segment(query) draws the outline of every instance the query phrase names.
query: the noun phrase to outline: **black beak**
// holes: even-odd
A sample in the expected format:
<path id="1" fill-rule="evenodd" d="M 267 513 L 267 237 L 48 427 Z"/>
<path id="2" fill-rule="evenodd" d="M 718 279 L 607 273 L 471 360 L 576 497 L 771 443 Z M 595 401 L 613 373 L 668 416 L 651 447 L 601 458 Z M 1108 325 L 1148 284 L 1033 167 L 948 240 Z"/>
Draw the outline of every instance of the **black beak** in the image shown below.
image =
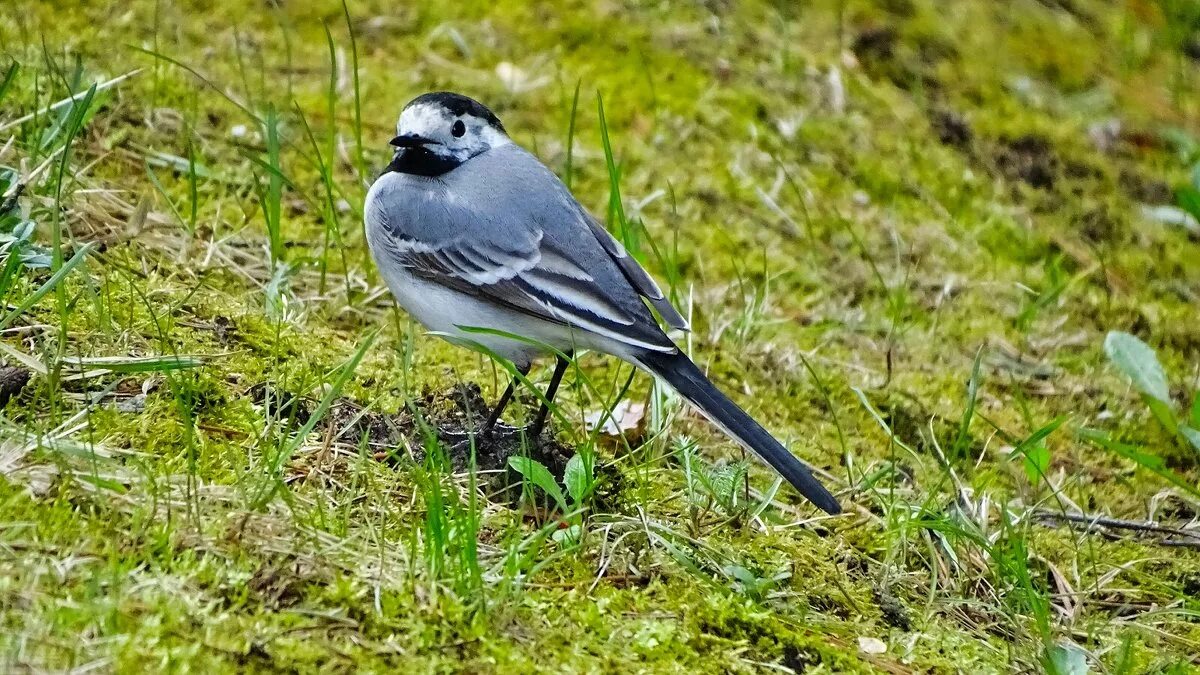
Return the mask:
<path id="1" fill-rule="evenodd" d="M 408 148 L 421 147 L 427 145 L 435 145 L 440 143 L 423 137 L 419 135 L 410 133 L 396 136 L 388 144 L 397 148 Z"/>
<path id="2" fill-rule="evenodd" d="M 392 172 L 422 176 L 438 176 L 457 166 L 463 162 L 451 155 L 441 155 L 427 146 L 443 145 L 443 143 L 412 133 L 397 136 L 388 143 L 396 149 L 391 161 L 384 170 L 384 174 Z"/>

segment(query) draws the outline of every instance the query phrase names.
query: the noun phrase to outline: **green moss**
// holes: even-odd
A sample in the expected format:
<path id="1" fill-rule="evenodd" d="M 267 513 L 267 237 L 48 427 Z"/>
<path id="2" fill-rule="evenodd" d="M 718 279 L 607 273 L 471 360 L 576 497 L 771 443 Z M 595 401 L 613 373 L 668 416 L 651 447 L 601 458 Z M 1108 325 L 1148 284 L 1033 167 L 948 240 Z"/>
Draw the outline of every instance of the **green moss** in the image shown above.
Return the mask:
<path id="1" fill-rule="evenodd" d="M 1187 663 L 1195 643 L 1196 554 L 1125 533 L 1115 539 L 1022 521 L 999 543 L 999 507 L 1075 508 L 1127 518 L 1187 522 L 1194 504 L 1161 496 L 1162 482 L 1076 438 L 1078 427 L 1095 427 L 1162 457 L 1189 482 L 1198 478 L 1194 453 L 1166 435 L 1102 356 L 1105 331 L 1130 330 L 1157 349 L 1181 411 L 1197 389 L 1196 244 L 1182 229 L 1147 221 L 1139 204 L 1164 201 L 1191 170 L 1166 139 L 1170 128 L 1197 135 L 1196 83 L 1163 36 L 1170 26 L 1157 9 L 1095 2 L 1029 3 L 1004 10 L 989 2 L 647 3 L 349 3 L 360 59 L 365 176 L 359 176 L 348 38 L 339 1 L 261 5 L 132 1 L 74 8 L 32 2 L 0 26 L 0 51 L 23 64 L 0 112 L 0 123 L 65 96 L 79 56 L 79 84 L 142 68 L 109 94 L 79 138 L 59 210 L 53 176 L 33 185 L 21 202 L 46 246 L 56 211 L 76 242 L 96 241 L 103 249 L 63 285 L 64 317 L 53 292 L 19 320 L 4 344 L 37 358 L 202 354 L 205 366 L 178 372 L 33 379 L 4 409 L 0 489 L 0 663 L 11 669 L 66 669 L 99 663 L 112 669 L 308 670 L 757 672 L 773 666 L 808 672 L 1005 672 L 1035 668 L 1046 641 L 1075 641 L 1113 673 L 1164 670 Z M 411 425 L 411 407 L 437 401 L 453 413 L 452 386 L 475 381 L 491 401 L 508 380 L 489 360 L 430 338 L 389 306 L 362 242 L 360 204 L 400 105 L 423 89 L 459 88 L 493 105 L 518 140 L 563 172 L 570 99 L 581 82 L 572 189 L 603 217 L 609 180 L 600 149 L 596 94 L 603 95 L 627 204 L 679 272 L 676 295 L 694 310 L 690 350 L 709 375 L 805 459 L 827 473 L 852 515 L 821 522 L 785 487 L 756 520 L 757 493 L 729 514 L 685 480 L 675 448 L 684 433 L 697 440 L 706 465 L 742 457 L 713 427 L 671 402 L 647 415 L 669 424 L 648 446 L 598 439 L 601 483 L 578 548 L 548 538 L 557 516 L 471 492 L 469 477 L 431 474 L 405 459 L 420 435 L 348 442 L 324 421 L 271 473 L 301 420 L 264 403 L 267 389 L 301 397 L 310 412 L 370 330 L 382 331 L 340 396 L 372 418 Z M 254 118 L 270 104 L 282 113 L 287 320 L 267 315 L 270 271 L 256 180 L 263 179 L 261 135 Z M 593 354 L 579 361 L 595 390 L 573 381 L 562 391 L 559 441 L 590 448 L 585 419 L 618 391 L 629 370 Z M 0 135 L 0 165 L 31 168 L 44 161 L 46 117 Z M 1031 483 L 1011 447 L 1061 414 L 1069 421 L 1046 439 L 1053 487 Z M 333 173 L 337 232 L 330 233 L 323 181 L 296 110 L 303 112 Z M 959 440 L 973 358 L 984 348 L 974 421 Z M 333 118 L 328 115 L 328 25 L 340 60 Z M 1088 130 L 1116 116 L 1123 128 L 1109 149 L 1096 148 Z M 14 307 L 49 276 L 23 272 L 4 301 Z M 503 62 L 525 71 L 528 90 L 510 88 L 495 74 Z M 193 195 L 187 168 L 157 161 L 192 154 L 203 169 Z M 10 465 L 3 453 L 26 442 L 16 431 L 46 440 Z M 212 86 L 165 60 L 116 45 L 140 45 L 196 69 Z M 79 421 L 60 429 L 90 395 L 112 387 Z M 978 528 L 955 506 L 993 505 Z M 754 463 L 749 483 L 762 492 L 773 477 Z M 647 401 L 650 383 L 638 377 L 626 397 Z M 858 638 L 883 639 L 886 653 L 865 654 Z M 667 271 L 644 245 L 638 252 L 661 279 Z M 836 66 L 845 106 L 837 109 L 829 77 Z M 509 417 L 517 422 L 536 401 L 526 396 Z"/>

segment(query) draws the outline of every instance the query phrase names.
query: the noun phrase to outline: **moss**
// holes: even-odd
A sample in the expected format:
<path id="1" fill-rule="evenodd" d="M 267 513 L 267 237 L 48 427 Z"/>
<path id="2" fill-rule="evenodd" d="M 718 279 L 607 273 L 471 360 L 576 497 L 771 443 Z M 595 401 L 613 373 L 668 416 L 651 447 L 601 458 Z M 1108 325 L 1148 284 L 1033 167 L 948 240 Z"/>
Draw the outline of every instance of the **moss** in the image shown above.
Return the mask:
<path id="1" fill-rule="evenodd" d="M 1196 482 L 1195 455 L 1163 434 L 1129 387 L 1103 364 L 1102 337 L 1110 328 L 1134 332 L 1158 350 L 1182 411 L 1196 389 L 1195 242 L 1181 230 L 1146 221 L 1138 205 L 1165 202 L 1190 169 L 1167 140 L 1170 128 L 1197 135 L 1194 82 L 1160 46 L 1166 24 L 1156 10 L 1087 1 L 1027 3 L 1016 13 L 987 2 L 649 3 L 349 3 L 360 56 L 365 176 L 361 177 L 341 3 L 258 4 L 135 2 L 59 8 L 32 2 L 0 26 L 0 50 L 23 65 L 3 108 L 26 113 L 66 94 L 79 55 L 81 83 L 142 68 L 108 95 L 78 140 L 60 210 L 51 176 L 21 199 L 44 246 L 56 212 L 74 239 L 101 244 L 86 270 L 63 284 L 65 319 L 53 292 L 22 316 L 4 342 L 36 358 L 203 354 L 203 369 L 66 379 L 60 386 L 37 375 L 5 404 L 5 424 L 46 440 L 93 394 L 115 387 L 65 433 L 75 444 L 43 442 L 0 475 L 0 662 L 13 668 L 64 669 L 100 662 L 123 671 L 187 662 L 202 670 L 757 671 L 774 665 L 809 672 L 1003 672 L 1034 668 L 1044 641 L 1076 640 L 1113 672 L 1161 671 L 1186 661 L 1199 634 L 1186 613 L 1142 616 L 1146 607 L 1194 607 L 1196 555 L 1137 538 L 1087 535 L 1027 522 L 1012 541 L 1027 546 L 1031 591 L 1006 576 L 956 506 L 1075 504 L 1087 511 L 1137 519 L 1164 484 L 1075 437 L 1086 425 L 1165 457 L 1186 480 Z M 379 431 L 416 408 L 436 420 L 464 385 L 493 401 L 508 377 L 484 358 L 441 343 L 391 309 L 365 251 L 359 220 L 364 181 L 382 160 L 396 109 L 421 89 L 461 88 L 493 105 L 519 140 L 561 173 L 574 83 L 581 82 L 571 185 L 584 204 L 604 216 L 609 179 L 600 150 L 595 94 L 602 94 L 627 204 L 680 274 L 675 293 L 694 307 L 691 353 L 727 391 L 836 486 L 852 515 L 821 522 L 785 487 L 757 519 L 712 508 L 669 451 L 684 433 L 696 439 L 705 463 L 741 457 L 736 447 L 698 417 L 669 405 L 651 411 L 647 447 L 599 438 L 600 480 L 578 548 L 548 538 L 558 516 L 471 491 L 470 478 L 381 463 L 374 456 L 407 457 L 412 434 Z M 288 320 L 271 319 L 264 290 L 271 280 L 256 180 L 263 180 L 261 130 L 239 105 L 261 114 L 270 103 L 283 113 Z M 580 361 L 595 390 L 573 381 L 562 391 L 558 441 L 591 448 L 584 417 L 607 403 L 629 372 L 591 355 Z M 268 389 L 297 396 L 311 414 L 367 331 L 382 331 L 337 400 L 344 405 L 282 457 L 302 419 L 281 420 L 260 394 Z M 1045 440 L 1054 488 L 1031 484 L 1009 449 L 1061 414 L 1070 420 Z M 46 119 L 20 126 L 0 164 L 33 167 L 43 160 Z M 293 111 L 302 111 L 334 173 L 336 233 L 313 152 Z M 954 455 L 974 356 L 985 350 L 975 418 Z M 333 118 L 327 113 L 327 25 L 340 60 Z M 196 186 L 196 228 L 187 168 L 159 161 L 192 152 L 204 171 Z M 1048 638 L 1024 606 L 1026 591 L 1053 605 Z M 12 307 L 49 277 L 23 271 L 4 300 Z M 1116 116 L 1123 131 L 1099 148 L 1088 130 Z M 124 44 L 143 45 L 200 71 L 204 80 Z M 503 62 L 525 71 L 525 91 L 494 74 Z M 662 279 L 667 271 L 645 245 L 632 247 Z M 858 637 L 883 639 L 887 653 L 863 654 Z M 749 484 L 765 491 L 772 476 L 754 463 Z M 645 401 L 651 386 L 639 377 L 626 397 Z M 537 403 L 519 396 L 511 420 Z M 1171 518 L 1194 516 L 1172 500 Z M 1059 592 L 1053 568 L 1076 593 Z M 836 66 L 844 102 L 829 82 Z"/>

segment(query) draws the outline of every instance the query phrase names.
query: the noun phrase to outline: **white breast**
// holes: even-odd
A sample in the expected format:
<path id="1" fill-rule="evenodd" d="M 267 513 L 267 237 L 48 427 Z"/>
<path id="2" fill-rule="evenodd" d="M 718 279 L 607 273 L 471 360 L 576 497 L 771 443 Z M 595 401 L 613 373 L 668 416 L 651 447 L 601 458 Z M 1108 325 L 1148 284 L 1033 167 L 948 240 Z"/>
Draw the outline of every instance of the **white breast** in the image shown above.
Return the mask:
<path id="1" fill-rule="evenodd" d="M 437 332 L 453 342 L 470 347 L 480 344 L 517 365 L 526 366 L 535 358 L 550 352 L 545 346 L 501 336 L 469 332 L 463 328 L 485 328 L 523 336 L 564 351 L 572 348 L 573 341 L 566 327 L 543 321 L 482 301 L 475 297 L 416 277 L 391 257 L 386 237 L 390 236 L 381 219 L 383 200 L 422 198 L 423 186 L 412 184 L 410 177 L 387 173 L 371 187 L 366 201 L 365 218 L 367 241 L 375 263 L 399 305 L 415 319 L 431 331 Z"/>

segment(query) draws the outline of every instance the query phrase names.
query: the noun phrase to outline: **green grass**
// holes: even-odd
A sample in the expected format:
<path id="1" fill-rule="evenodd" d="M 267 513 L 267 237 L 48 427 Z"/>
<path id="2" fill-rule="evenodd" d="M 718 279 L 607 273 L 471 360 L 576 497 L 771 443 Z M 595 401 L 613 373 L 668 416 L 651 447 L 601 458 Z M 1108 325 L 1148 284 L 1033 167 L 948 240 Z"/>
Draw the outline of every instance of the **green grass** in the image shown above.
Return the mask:
<path id="1" fill-rule="evenodd" d="M 0 578 L 0 670 L 218 670 L 794 672 L 1191 672 L 1200 666 L 1200 553 L 1197 549 L 1200 405 L 1200 243 L 1187 227 L 1148 217 L 1142 205 L 1193 207 L 1200 153 L 1200 79 L 1194 55 L 1200 20 L 1186 2 L 934 2 L 927 0 L 699 3 L 388 3 L 369 1 L 222 5 L 135 0 L 62 9 L 39 1 L 0 8 Z M 362 203 L 403 103 L 425 90 L 459 89 L 493 106 L 517 141 L 534 150 L 653 272 L 695 328 L 680 341 L 717 382 L 822 475 L 848 513 L 825 518 L 666 391 L 614 360 L 587 353 L 575 359 L 550 418 L 559 445 L 499 459 L 478 438 L 450 448 L 433 427 L 462 424 L 508 385 L 510 366 L 430 337 L 392 305 L 362 241 Z M 550 374 L 549 362 L 526 377 L 506 420 L 529 420 Z M 624 435 L 604 433 L 597 422 L 620 420 Z"/>

